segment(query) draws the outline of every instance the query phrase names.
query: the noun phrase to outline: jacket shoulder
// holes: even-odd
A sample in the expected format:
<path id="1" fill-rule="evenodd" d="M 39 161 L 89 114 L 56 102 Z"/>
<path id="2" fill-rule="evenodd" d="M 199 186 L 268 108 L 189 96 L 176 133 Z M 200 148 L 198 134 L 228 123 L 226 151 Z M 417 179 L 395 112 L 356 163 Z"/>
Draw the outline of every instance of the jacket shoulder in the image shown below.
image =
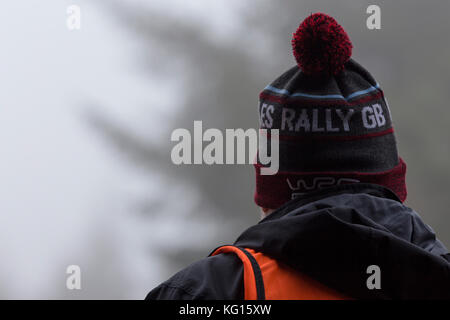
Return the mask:
<path id="1" fill-rule="evenodd" d="M 239 300 L 244 299 L 243 268 L 242 262 L 238 257 L 231 253 L 222 254 L 205 258 L 194 263 L 177 273 L 169 279 L 155 288 L 146 296 L 146 300 Z"/>

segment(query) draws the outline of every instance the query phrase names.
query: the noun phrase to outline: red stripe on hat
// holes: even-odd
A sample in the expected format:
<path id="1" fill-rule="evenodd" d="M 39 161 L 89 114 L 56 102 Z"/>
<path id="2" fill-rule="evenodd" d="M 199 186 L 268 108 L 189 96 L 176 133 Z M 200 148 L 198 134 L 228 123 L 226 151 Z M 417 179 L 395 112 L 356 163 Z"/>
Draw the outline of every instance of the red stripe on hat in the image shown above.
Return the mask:
<path id="1" fill-rule="evenodd" d="M 317 140 L 326 140 L 343 141 L 347 141 L 364 139 L 381 136 L 393 133 L 395 129 L 390 128 L 385 130 L 377 132 L 360 135 L 348 136 L 324 135 L 317 136 L 311 135 L 297 135 L 299 136 L 290 135 L 278 134 L 279 140 L 288 141 L 294 141 Z M 269 139 L 271 136 L 270 131 L 267 131 L 266 134 Z"/>
<path id="2" fill-rule="evenodd" d="M 285 105 L 289 105 L 294 104 L 299 106 L 303 104 L 303 103 L 307 106 L 336 105 L 353 106 L 359 104 L 365 103 L 374 100 L 379 99 L 383 97 L 383 93 L 380 88 L 376 91 L 368 94 L 368 95 L 361 98 L 350 101 L 348 101 L 341 99 L 313 99 L 305 97 L 294 97 L 278 96 L 270 94 L 264 91 L 260 93 L 260 99 L 263 100 L 281 104 Z"/>

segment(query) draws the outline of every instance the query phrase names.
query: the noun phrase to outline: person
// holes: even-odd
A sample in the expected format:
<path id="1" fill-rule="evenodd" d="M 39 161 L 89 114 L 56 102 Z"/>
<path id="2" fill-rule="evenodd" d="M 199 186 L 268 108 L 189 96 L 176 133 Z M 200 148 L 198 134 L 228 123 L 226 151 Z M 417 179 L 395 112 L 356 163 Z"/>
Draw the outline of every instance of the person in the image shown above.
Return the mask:
<path id="1" fill-rule="evenodd" d="M 407 195 L 405 179 L 406 164 L 398 155 L 390 111 L 382 90 L 368 71 L 351 58 L 352 44 L 347 34 L 334 18 L 322 13 L 307 16 L 293 36 L 292 43 L 296 64 L 264 89 L 260 95 L 259 116 L 261 129 L 279 129 L 279 171 L 273 175 L 261 175 L 261 162 L 255 163 L 256 177 L 255 203 L 261 208 L 263 218 L 260 222 L 244 231 L 233 244 L 217 248 L 207 257 L 187 267 L 151 291 L 145 299 L 307 299 L 450 299 L 450 255 L 431 228 L 425 224 L 417 213 L 403 204 Z"/>

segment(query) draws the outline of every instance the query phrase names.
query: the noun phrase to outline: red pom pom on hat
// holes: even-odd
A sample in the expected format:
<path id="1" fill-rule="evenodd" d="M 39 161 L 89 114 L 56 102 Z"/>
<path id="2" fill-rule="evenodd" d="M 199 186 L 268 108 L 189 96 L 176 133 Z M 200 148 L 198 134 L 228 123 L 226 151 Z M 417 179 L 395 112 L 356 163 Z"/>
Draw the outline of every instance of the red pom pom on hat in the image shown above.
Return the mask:
<path id="1" fill-rule="evenodd" d="M 293 52 L 298 65 L 305 74 L 312 75 L 335 75 L 343 70 L 345 63 L 350 59 L 352 51 L 352 44 L 345 30 L 331 16 L 321 13 L 315 13 L 306 18 L 300 25 L 296 32 L 293 35 L 292 42 Z"/>

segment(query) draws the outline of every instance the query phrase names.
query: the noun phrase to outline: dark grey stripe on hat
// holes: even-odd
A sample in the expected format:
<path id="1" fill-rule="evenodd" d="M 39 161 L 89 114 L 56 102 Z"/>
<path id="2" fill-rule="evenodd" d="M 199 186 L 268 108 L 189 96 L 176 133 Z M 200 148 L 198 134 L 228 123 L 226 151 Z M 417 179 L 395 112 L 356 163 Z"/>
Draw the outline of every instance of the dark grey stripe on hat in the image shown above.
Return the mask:
<path id="1" fill-rule="evenodd" d="M 313 78 L 302 73 L 298 66 L 294 66 L 285 72 L 270 84 L 270 86 L 279 90 L 278 93 L 270 90 L 265 90 L 264 92 L 278 96 L 285 96 L 287 91 L 291 94 L 301 93 L 313 95 L 340 95 L 346 97 L 358 91 L 364 90 L 377 85 L 375 79 L 371 76 L 369 72 L 354 60 L 350 59 L 345 65 L 345 69 L 335 76 L 320 78 Z"/>
<path id="2" fill-rule="evenodd" d="M 286 141 L 280 140 L 279 151 L 280 155 L 279 164 L 279 171 L 320 172 L 334 171 L 339 172 L 377 172 L 389 170 L 396 166 L 399 162 L 397 153 L 395 137 L 393 132 L 385 135 L 371 138 L 347 141 L 317 140 L 319 141 Z"/>

